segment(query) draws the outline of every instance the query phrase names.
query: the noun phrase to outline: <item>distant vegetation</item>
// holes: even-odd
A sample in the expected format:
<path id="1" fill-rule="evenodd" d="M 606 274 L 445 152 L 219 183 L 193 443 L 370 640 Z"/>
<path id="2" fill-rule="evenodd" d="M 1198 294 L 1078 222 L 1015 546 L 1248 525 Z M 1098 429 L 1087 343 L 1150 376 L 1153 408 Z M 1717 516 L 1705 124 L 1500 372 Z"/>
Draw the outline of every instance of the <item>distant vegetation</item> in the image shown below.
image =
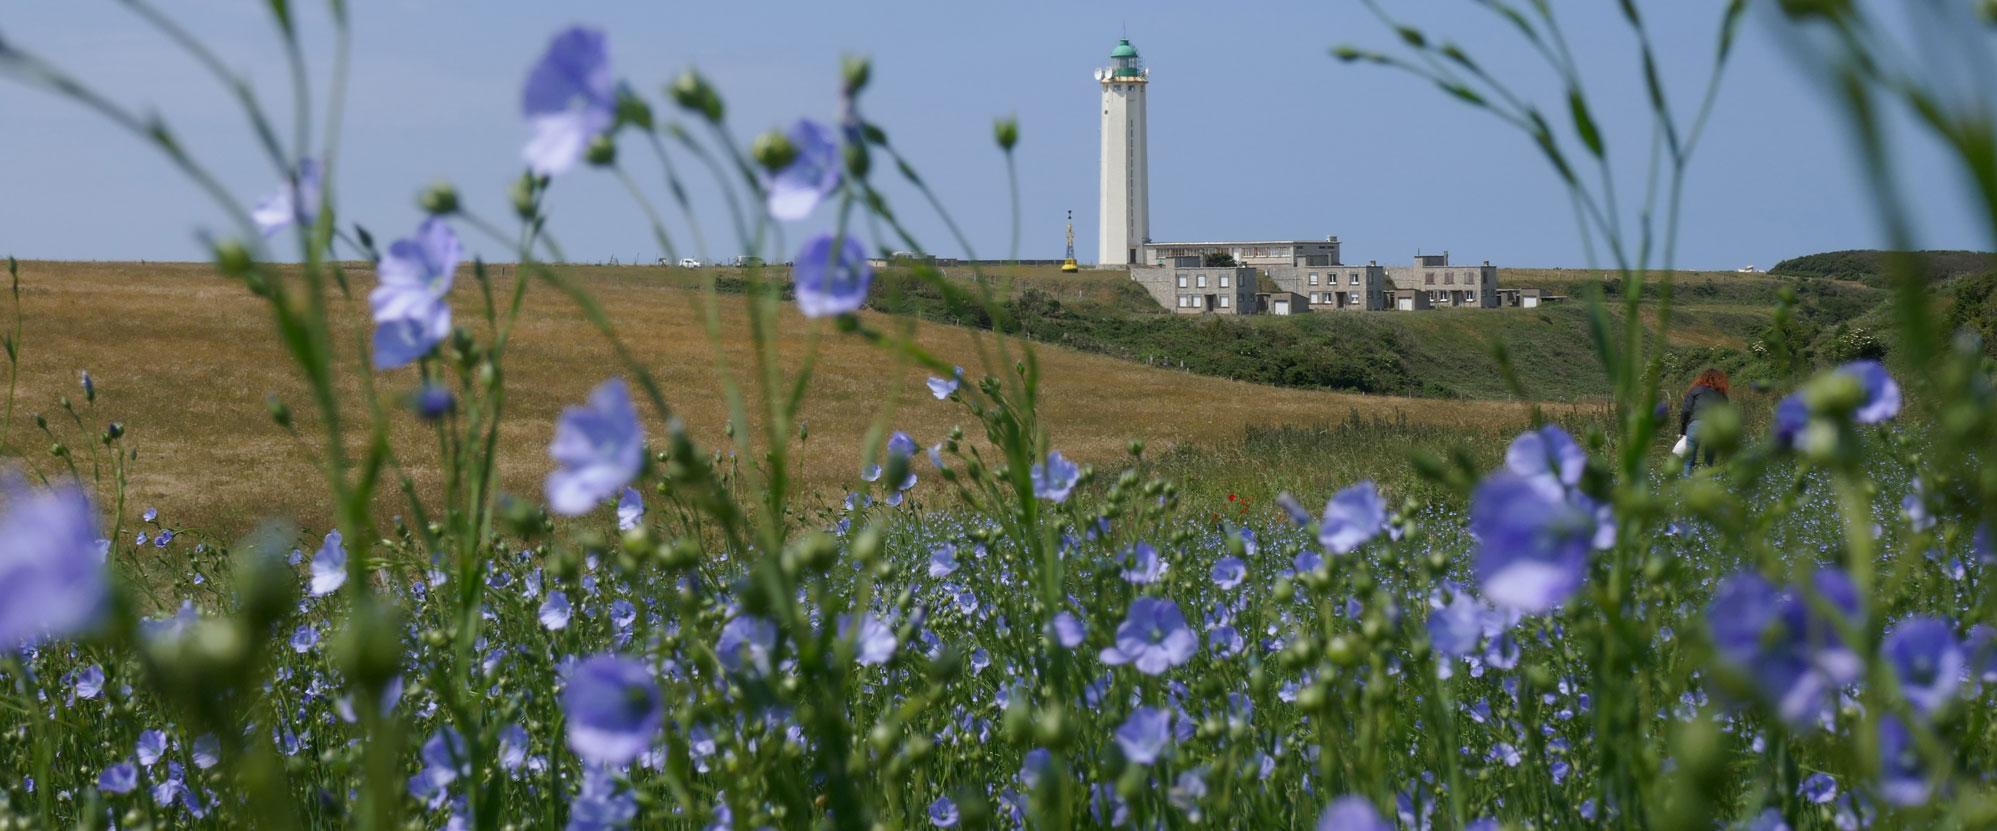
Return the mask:
<path id="1" fill-rule="evenodd" d="M 1049 269 L 1019 269 L 991 278 L 1001 304 L 996 323 L 981 303 L 950 296 L 901 268 L 879 273 L 869 306 L 879 311 L 981 329 L 1000 328 L 1010 334 L 1137 362 L 1218 377 L 1284 386 L 1440 398 L 1505 398 L 1514 393 L 1496 353 L 1502 346 L 1520 388 L 1533 400 L 1578 400 L 1605 396 L 1610 388 L 1590 335 L 1586 298 L 1621 299 L 1623 284 L 1594 270 L 1508 269 L 1500 276 L 1504 285 L 1540 287 L 1570 300 L 1536 309 L 1438 310 L 1420 313 L 1322 313 L 1285 317 L 1186 316 L 1169 314 L 1118 271 L 1062 276 Z M 1678 272 L 1673 275 L 1674 303 L 1667 371 L 1687 374 L 1711 364 L 1779 385 L 1803 370 L 1850 351 L 1838 344 L 1867 341 L 1839 328 L 1877 306 L 1884 292 L 1858 283 L 1826 280 L 1798 281 L 1736 272 Z M 1791 298 L 1789 315 L 1777 320 L 1785 295 Z M 971 279 L 967 271 L 950 275 L 964 285 Z M 1657 321 L 1654 311 L 1645 321 L 1654 332 Z"/>
<path id="2" fill-rule="evenodd" d="M 1891 268 L 1889 258 L 1894 252 L 1874 250 L 1845 250 L 1806 255 L 1785 260 L 1774 266 L 1769 273 L 1776 276 L 1814 277 L 1861 282 L 1876 287 L 1883 287 Z M 1913 262 L 1929 282 L 1940 282 L 1958 276 L 1979 274 L 1997 270 L 1997 253 L 1953 250 L 1911 252 Z"/>

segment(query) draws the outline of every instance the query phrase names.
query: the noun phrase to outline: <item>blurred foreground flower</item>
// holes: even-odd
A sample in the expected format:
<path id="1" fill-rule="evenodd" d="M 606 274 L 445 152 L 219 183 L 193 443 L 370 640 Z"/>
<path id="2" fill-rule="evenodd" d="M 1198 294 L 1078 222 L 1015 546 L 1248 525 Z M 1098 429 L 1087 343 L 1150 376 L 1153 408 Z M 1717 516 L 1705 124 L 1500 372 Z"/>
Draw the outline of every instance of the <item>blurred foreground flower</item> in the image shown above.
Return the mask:
<path id="1" fill-rule="evenodd" d="M 1080 472 L 1079 467 L 1065 458 L 1059 451 L 1051 451 L 1044 462 L 1033 465 L 1030 472 L 1036 497 L 1058 503 L 1065 500 L 1079 480 Z"/>
<path id="2" fill-rule="evenodd" d="M 547 478 L 546 489 L 549 504 L 556 513 L 571 516 L 587 513 L 604 501 L 618 495 L 639 473 L 644 463 L 644 434 L 624 381 L 613 377 L 592 391 L 585 405 L 566 408 L 560 417 L 549 453 L 559 467 Z"/>
<path id="3" fill-rule="evenodd" d="M 1965 655 L 1952 627 L 1946 620 L 1930 617 L 1917 617 L 1897 623 L 1887 635 L 1880 650 L 1895 672 L 1902 695 L 1918 714 L 1931 717 L 1950 701 L 1964 678 L 1966 666 Z"/>
<path id="4" fill-rule="evenodd" d="M 1316 823 L 1316 831 L 1391 831 L 1391 827 L 1381 816 L 1373 805 L 1364 798 L 1356 795 L 1347 795 L 1336 800 L 1327 807 Z"/>
<path id="5" fill-rule="evenodd" d="M 807 242 L 794 261 L 793 278 L 798 307 L 806 317 L 815 318 L 853 313 L 864 306 L 873 275 L 872 267 L 867 264 L 864 252 L 859 242 L 850 236 L 842 236 L 836 242 L 832 234 L 821 234 Z"/>
<path id="6" fill-rule="evenodd" d="M 106 607 L 109 595 L 105 561 L 107 548 L 99 532 L 96 509 L 80 486 L 67 483 L 48 490 L 31 489 L 17 479 L 6 484 L 7 505 L 0 517 L 0 651 L 29 647 L 45 637 L 65 637 L 93 626 Z"/>
<path id="7" fill-rule="evenodd" d="M 804 219 L 838 186 L 840 177 L 839 145 L 831 129 L 820 123 L 807 119 L 799 119 L 787 134 L 796 156 L 771 177 L 768 190 L 767 208 L 772 217 L 781 221 L 795 221 Z"/>
<path id="8" fill-rule="evenodd" d="M 1783 721 L 1794 727 L 1807 726 L 1823 715 L 1832 691 L 1858 680 L 1862 666 L 1857 654 L 1843 643 L 1832 620 L 1794 589 L 1779 591 L 1756 572 L 1743 572 L 1725 580 L 1715 594 L 1708 616 L 1715 647 L 1721 661 L 1752 680 L 1757 689 L 1773 703 Z M 1811 581 L 1817 600 L 1850 622 L 1861 612 L 1855 587 L 1842 572 L 1827 568 L 1817 570 Z"/>
<path id="9" fill-rule="evenodd" d="M 1557 426 L 1548 425 L 1520 435 L 1508 447 L 1505 458 L 1506 469 L 1520 476 L 1531 478 L 1541 478 L 1565 488 L 1578 487 L 1586 462 L 1586 454 L 1565 430 Z"/>
<path id="10" fill-rule="evenodd" d="M 1341 555 L 1350 553 L 1379 534 L 1387 519 L 1386 507 L 1374 484 L 1369 481 L 1364 481 L 1337 492 L 1327 504 L 1318 533 L 1318 541 L 1329 553 Z"/>
<path id="11" fill-rule="evenodd" d="M 1171 727 L 1172 715 L 1170 711 L 1156 708 L 1138 707 L 1115 732 L 1115 739 L 1127 760 L 1137 765 L 1150 765 L 1156 763 L 1172 739 Z"/>
<path id="12" fill-rule="evenodd" d="M 1882 363 L 1876 360 L 1863 360 L 1845 364 L 1838 368 L 1837 372 L 1850 375 L 1858 380 L 1863 394 L 1862 402 L 1853 414 L 1854 420 L 1861 424 L 1876 424 L 1895 418 L 1902 406 L 1901 390 Z"/>
<path id="13" fill-rule="evenodd" d="M 412 237 L 395 241 L 377 267 L 379 282 L 368 298 L 376 326 L 373 340 L 375 369 L 380 370 L 399 368 L 422 358 L 451 333 L 451 311 L 446 299 L 463 253 L 461 243 L 450 227 L 435 216 L 423 222 Z"/>
<path id="14" fill-rule="evenodd" d="M 664 721 L 661 695 L 650 669 L 640 661 L 600 654 L 578 663 L 569 675 L 561 700 L 570 748 L 587 763 L 612 767 L 623 767 L 651 748 Z"/>
<path id="15" fill-rule="evenodd" d="M 309 225 L 315 222 L 322 192 L 322 175 L 319 163 L 315 159 L 307 158 L 300 161 L 294 179 L 283 183 L 278 192 L 259 201 L 252 210 L 251 217 L 266 238 L 295 222 L 300 225 Z"/>
<path id="16" fill-rule="evenodd" d="M 610 128 L 615 118 L 615 85 L 609 62 L 606 34 L 599 30 L 575 26 L 556 35 L 530 74 L 522 93 L 522 112 L 534 134 L 522 152 L 534 175 L 551 176 L 566 172 L 580 159 L 592 140 Z"/>
<path id="17" fill-rule="evenodd" d="M 1559 607 L 1578 590 L 1585 578 L 1588 554 L 1599 530 L 1595 511 L 1581 496 L 1567 494 L 1548 476 L 1523 476 L 1508 470 L 1495 473 L 1478 485 L 1472 496 L 1470 526 L 1477 545 L 1475 570 L 1484 596 L 1499 606 L 1531 615 Z"/>
<path id="18" fill-rule="evenodd" d="M 328 533 L 311 561 L 309 592 L 314 597 L 324 596 L 338 590 L 345 583 L 347 576 L 347 554 L 343 546 L 341 534 L 337 528 Z"/>

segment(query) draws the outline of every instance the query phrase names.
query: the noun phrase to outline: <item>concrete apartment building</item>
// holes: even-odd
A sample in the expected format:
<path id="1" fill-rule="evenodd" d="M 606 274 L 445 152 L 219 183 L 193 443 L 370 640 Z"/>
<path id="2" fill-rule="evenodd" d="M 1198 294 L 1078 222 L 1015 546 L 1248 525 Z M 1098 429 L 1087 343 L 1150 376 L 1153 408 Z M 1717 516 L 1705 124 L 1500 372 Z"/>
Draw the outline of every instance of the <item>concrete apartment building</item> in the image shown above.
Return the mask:
<path id="1" fill-rule="evenodd" d="M 1317 310 L 1387 310 L 1388 270 L 1376 264 L 1346 266 L 1337 262 L 1337 238 L 1322 241 L 1259 241 L 1212 243 L 1160 243 L 1144 246 L 1144 259 L 1153 265 L 1131 265 L 1130 273 L 1161 305 L 1176 313 L 1297 314 Z M 1233 267 L 1203 265 L 1211 254 L 1233 255 L 1232 251 L 1243 251 Z"/>
<path id="2" fill-rule="evenodd" d="M 1486 261 L 1479 265 L 1452 265 L 1448 252 L 1440 254 L 1418 254 L 1414 265 L 1387 267 L 1387 274 L 1395 290 L 1424 293 L 1427 308 L 1496 308 L 1500 306 L 1497 268 Z"/>

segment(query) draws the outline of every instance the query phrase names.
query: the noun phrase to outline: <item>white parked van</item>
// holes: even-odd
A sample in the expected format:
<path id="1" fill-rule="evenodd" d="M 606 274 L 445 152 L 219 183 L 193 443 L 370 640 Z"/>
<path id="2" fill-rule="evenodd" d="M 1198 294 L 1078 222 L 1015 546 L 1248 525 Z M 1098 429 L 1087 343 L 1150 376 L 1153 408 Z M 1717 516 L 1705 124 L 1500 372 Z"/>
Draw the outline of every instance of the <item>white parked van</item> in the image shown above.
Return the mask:
<path id="1" fill-rule="evenodd" d="M 692 258 L 684 258 L 679 261 L 679 267 L 692 269 L 701 268 L 703 265 L 702 261 Z"/>

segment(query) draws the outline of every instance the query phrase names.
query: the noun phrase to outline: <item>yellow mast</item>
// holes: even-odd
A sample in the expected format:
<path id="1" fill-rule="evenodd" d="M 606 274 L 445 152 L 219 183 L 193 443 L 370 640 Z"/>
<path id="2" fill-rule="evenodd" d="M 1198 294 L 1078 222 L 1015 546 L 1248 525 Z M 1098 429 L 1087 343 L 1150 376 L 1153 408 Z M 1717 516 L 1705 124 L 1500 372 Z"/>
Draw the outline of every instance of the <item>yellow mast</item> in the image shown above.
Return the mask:
<path id="1" fill-rule="evenodd" d="M 1072 223 L 1072 210 L 1068 210 L 1065 257 L 1059 270 L 1065 273 L 1077 273 L 1079 269 L 1075 256 L 1074 245 L 1074 235 Z"/>

